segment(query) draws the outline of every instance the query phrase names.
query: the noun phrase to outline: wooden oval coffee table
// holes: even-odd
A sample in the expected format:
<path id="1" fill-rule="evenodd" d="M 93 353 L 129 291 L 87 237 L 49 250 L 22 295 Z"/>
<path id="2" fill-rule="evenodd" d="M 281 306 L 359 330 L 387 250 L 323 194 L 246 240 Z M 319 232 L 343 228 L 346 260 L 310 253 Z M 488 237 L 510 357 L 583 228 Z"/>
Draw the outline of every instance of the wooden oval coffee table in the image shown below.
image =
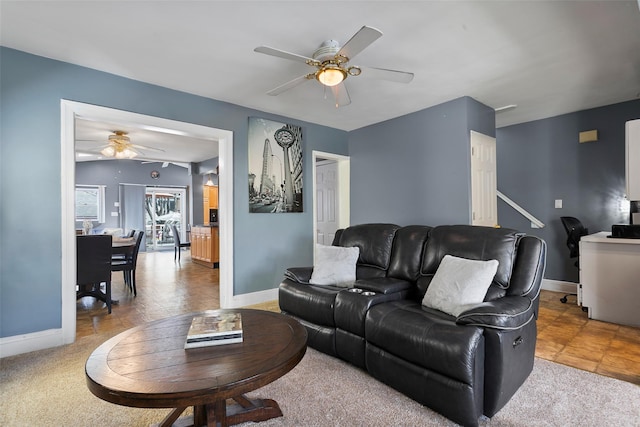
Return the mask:
<path id="1" fill-rule="evenodd" d="M 158 426 L 187 425 L 225 426 L 250 421 L 262 421 L 283 415 L 277 403 L 269 399 L 247 399 L 244 394 L 270 383 L 293 369 L 306 353 L 307 330 L 293 319 L 281 314 L 261 310 L 235 309 L 186 314 L 156 321 L 130 329 L 106 341 L 91 354 L 86 363 L 86 375 L 88 387 L 92 393 L 103 400 L 124 406 L 146 408 L 175 408 Z M 192 318 L 196 315 L 216 312 L 239 312 L 242 316 L 244 342 L 189 349 L 183 347 Z M 193 417 L 178 419 L 188 406 L 194 406 Z M 236 404 L 227 405 L 226 399 L 232 399 Z"/>

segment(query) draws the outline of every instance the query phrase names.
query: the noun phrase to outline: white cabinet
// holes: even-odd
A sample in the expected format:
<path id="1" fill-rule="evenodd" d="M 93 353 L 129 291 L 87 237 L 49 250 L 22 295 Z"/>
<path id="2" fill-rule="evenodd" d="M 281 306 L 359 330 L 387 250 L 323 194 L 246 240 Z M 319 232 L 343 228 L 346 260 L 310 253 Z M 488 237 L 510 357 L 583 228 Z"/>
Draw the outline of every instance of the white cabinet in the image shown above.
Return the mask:
<path id="1" fill-rule="evenodd" d="M 580 283 L 582 287 L 582 305 L 588 308 L 588 318 L 638 327 L 640 322 L 640 239 L 628 239 L 610 238 L 608 232 L 602 232 L 582 237 L 579 243 L 580 247 Z"/>
<path id="2" fill-rule="evenodd" d="M 626 187 L 628 200 L 635 201 L 640 200 L 640 119 L 639 119 L 626 122 Z"/>

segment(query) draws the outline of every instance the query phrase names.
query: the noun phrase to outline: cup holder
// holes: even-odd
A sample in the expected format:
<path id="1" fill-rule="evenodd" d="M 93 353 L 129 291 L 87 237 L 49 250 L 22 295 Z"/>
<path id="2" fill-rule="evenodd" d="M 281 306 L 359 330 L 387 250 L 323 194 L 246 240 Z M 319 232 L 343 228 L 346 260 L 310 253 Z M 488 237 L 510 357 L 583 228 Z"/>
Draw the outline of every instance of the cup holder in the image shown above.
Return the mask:
<path id="1" fill-rule="evenodd" d="M 363 290 L 359 288 L 352 288 L 348 289 L 348 293 L 349 292 L 360 294 L 363 293 Z"/>
<path id="2" fill-rule="evenodd" d="M 361 293 L 361 295 L 366 296 L 371 296 L 376 295 L 376 293 L 371 291 L 365 291 Z"/>

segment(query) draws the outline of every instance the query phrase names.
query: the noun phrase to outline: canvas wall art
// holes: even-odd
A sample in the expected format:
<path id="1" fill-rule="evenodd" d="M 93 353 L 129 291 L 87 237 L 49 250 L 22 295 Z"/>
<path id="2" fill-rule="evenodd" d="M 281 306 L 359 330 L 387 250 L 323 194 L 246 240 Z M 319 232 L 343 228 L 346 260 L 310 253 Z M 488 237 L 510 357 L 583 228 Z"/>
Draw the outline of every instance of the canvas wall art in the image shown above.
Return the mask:
<path id="1" fill-rule="evenodd" d="M 301 127 L 260 118 L 249 117 L 248 140 L 249 177 L 248 175 L 249 207 L 249 213 L 276 213 L 303 212 L 303 170 L 302 131 Z"/>

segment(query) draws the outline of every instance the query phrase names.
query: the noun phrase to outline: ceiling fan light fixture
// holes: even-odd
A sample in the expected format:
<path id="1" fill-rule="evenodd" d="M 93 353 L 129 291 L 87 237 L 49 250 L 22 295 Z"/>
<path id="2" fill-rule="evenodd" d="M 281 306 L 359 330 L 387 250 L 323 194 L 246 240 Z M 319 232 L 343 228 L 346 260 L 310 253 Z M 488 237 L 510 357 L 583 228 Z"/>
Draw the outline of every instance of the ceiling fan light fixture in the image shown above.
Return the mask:
<path id="1" fill-rule="evenodd" d="M 317 72 L 316 77 L 317 80 L 324 85 L 330 87 L 335 86 L 339 84 L 347 77 L 347 73 L 342 68 L 334 66 L 327 66 Z"/>
<path id="2" fill-rule="evenodd" d="M 111 145 L 108 146 L 101 150 L 101 154 L 102 154 L 106 157 L 111 157 L 115 156 L 116 152 L 115 148 Z"/>
<path id="3" fill-rule="evenodd" d="M 122 151 L 122 153 L 125 159 L 126 158 L 131 159 L 137 156 L 139 154 L 132 149 L 126 148 Z"/>

